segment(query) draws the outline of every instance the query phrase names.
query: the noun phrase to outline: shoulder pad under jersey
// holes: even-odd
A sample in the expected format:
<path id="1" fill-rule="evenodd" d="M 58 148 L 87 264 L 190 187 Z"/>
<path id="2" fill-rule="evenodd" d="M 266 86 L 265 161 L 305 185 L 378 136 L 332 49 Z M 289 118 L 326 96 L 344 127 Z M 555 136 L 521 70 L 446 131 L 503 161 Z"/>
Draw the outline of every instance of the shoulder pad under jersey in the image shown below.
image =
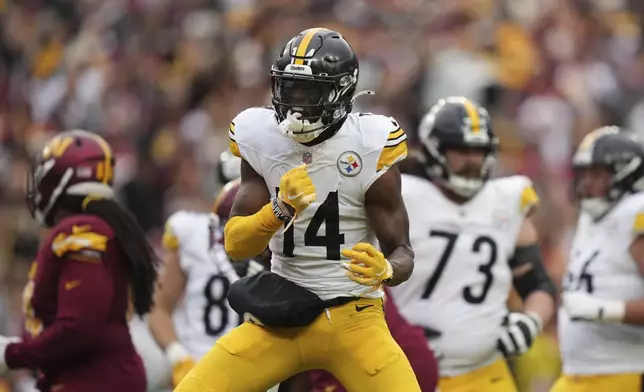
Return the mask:
<path id="1" fill-rule="evenodd" d="M 69 254 L 76 253 L 91 255 L 95 257 L 99 254 L 106 253 L 109 240 L 113 238 L 114 234 L 112 229 L 104 220 L 97 216 L 88 214 L 78 214 L 66 218 L 60 221 L 52 230 L 51 251 L 58 257 L 63 257 Z"/>
<path id="2" fill-rule="evenodd" d="M 366 113 L 362 113 L 358 115 L 358 120 L 361 128 L 367 149 L 379 151 L 379 156 L 376 167 L 376 171 L 388 168 L 407 157 L 407 136 L 402 128 L 394 118 L 382 115 Z"/>
<path id="3" fill-rule="evenodd" d="M 274 113 L 271 108 L 263 107 L 252 107 L 244 110 L 237 115 L 231 122 L 229 126 L 229 148 L 232 154 L 238 157 L 248 160 L 245 156 L 244 146 L 248 146 L 253 137 L 256 137 L 258 132 L 263 128 L 271 121 L 275 122 L 274 117 Z"/>
<path id="4" fill-rule="evenodd" d="M 619 204 L 615 208 L 619 209 L 619 214 L 621 216 L 617 218 L 621 221 L 628 220 L 629 230 L 632 235 L 636 237 L 644 235 L 644 191 L 626 196 Z"/>
<path id="5" fill-rule="evenodd" d="M 208 220 L 208 225 L 213 224 L 218 227 L 219 221 L 217 216 L 213 214 L 184 211 L 178 211 L 169 217 L 166 222 L 162 242 L 165 248 L 172 250 L 177 250 L 184 243 L 194 235 L 195 231 L 204 228 L 204 223 Z"/>
<path id="6" fill-rule="evenodd" d="M 540 200 L 535 190 L 532 182 L 528 177 L 520 175 L 515 175 L 507 177 L 499 178 L 490 180 L 488 185 L 494 186 L 496 192 L 500 194 L 501 200 L 507 203 L 511 203 L 513 209 L 519 214 L 525 216 L 539 205 Z"/>

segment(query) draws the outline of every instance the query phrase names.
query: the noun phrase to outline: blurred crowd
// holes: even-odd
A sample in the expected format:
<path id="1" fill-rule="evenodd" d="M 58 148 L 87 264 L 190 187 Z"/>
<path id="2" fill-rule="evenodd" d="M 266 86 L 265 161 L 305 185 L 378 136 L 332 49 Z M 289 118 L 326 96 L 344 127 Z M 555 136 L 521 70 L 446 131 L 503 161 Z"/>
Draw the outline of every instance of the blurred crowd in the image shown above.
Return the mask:
<path id="1" fill-rule="evenodd" d="M 158 242 L 165 218 L 178 209 L 208 210 L 219 186 L 216 174 L 218 155 L 227 148 L 227 126 L 235 114 L 246 107 L 269 104 L 269 64 L 287 39 L 307 27 L 322 26 L 340 31 L 359 53 L 361 88 L 375 91 L 377 95 L 359 98 L 357 110 L 393 115 L 412 137 L 423 114 L 440 96 L 464 95 L 488 107 L 501 142 L 498 174 L 527 173 L 535 182 L 543 202 L 539 215 L 543 248 L 552 277 L 559 282 L 575 217 L 569 198 L 569 157 L 583 134 L 606 123 L 620 125 L 644 134 L 638 120 L 644 117 L 644 42 L 641 38 L 644 3 L 640 0 L 102 0 L 0 0 L 0 277 L 4 300 L 0 303 L 0 327 L 15 333 L 20 324 L 20 291 L 26 277 L 27 262 L 33 259 L 40 233 L 23 203 L 30 158 L 52 134 L 62 129 L 81 128 L 100 133 L 114 146 L 117 160 L 116 180 L 120 199 L 132 210 L 154 242 Z M 552 355 L 548 345 L 534 350 L 534 355 Z"/>

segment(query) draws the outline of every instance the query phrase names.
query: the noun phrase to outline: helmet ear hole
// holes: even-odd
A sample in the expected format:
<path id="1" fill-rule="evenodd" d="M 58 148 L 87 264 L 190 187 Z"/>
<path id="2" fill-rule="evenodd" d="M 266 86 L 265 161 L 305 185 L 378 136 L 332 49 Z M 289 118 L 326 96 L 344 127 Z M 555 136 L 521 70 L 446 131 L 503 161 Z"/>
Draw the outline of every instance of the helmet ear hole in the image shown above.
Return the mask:
<path id="1" fill-rule="evenodd" d="M 83 143 L 81 139 L 79 138 L 75 138 L 75 143 L 76 147 L 81 147 Z"/>

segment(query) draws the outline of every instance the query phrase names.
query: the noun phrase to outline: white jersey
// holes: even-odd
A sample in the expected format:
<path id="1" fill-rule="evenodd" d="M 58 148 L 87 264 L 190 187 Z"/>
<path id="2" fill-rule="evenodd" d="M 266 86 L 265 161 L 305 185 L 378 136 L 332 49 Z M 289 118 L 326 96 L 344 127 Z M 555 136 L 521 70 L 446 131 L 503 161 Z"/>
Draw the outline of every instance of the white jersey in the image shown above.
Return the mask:
<path id="1" fill-rule="evenodd" d="M 217 339 L 239 324 L 240 319 L 236 312 L 229 306 L 226 295 L 231 284 L 239 278 L 230 262 L 220 241 L 221 235 L 218 216 L 211 214 L 180 211 L 172 215 L 167 222 L 163 241 L 166 248 L 178 250 L 181 268 L 187 278 L 184 295 L 173 313 L 173 322 L 178 339 L 188 350 L 194 359 L 198 360 L 209 351 Z"/>
<path id="2" fill-rule="evenodd" d="M 564 290 L 571 291 L 582 290 L 599 299 L 624 301 L 644 299 L 644 279 L 629 252 L 629 248 L 637 235 L 642 235 L 644 228 L 644 193 L 626 196 L 604 217 L 596 222 L 586 213 L 581 213 L 574 238 L 566 276 L 564 280 Z M 644 373 L 644 327 L 617 323 L 578 321 L 572 321 L 564 310 L 560 308 L 558 323 L 560 348 L 563 361 L 563 372 L 570 375 L 587 374 Z"/>
<path id="3" fill-rule="evenodd" d="M 272 196 L 276 196 L 281 177 L 290 170 L 304 163 L 308 163 L 308 172 L 316 189 L 317 200 L 297 216 L 292 226 L 287 231 L 279 230 L 269 243 L 272 254 L 272 271 L 316 294 L 324 300 L 342 296 L 361 295 L 371 289 L 350 281 L 340 263 L 342 249 L 349 249 L 359 242 L 376 244 L 376 239 L 365 212 L 365 193 L 372 184 L 394 164 L 407 156 L 406 134 L 393 119 L 381 115 L 363 114 L 350 114 L 338 132 L 331 138 L 313 147 L 307 147 L 295 142 L 278 127 L 273 110 L 266 108 L 251 108 L 240 113 L 230 126 L 231 150 L 235 155 L 240 156 L 263 178 Z M 379 290 L 364 295 L 368 297 L 381 297 L 383 292 Z"/>
<path id="4" fill-rule="evenodd" d="M 414 273 L 405 284 L 390 289 L 401 313 L 409 323 L 439 331 L 442 335 L 430 344 L 441 356 L 438 367 L 442 376 L 452 376 L 463 374 L 493 362 L 500 356 L 496 349 L 503 319 L 508 312 L 507 302 L 512 282 L 512 275 L 508 260 L 513 256 L 518 235 L 526 214 L 538 201 L 529 178 L 518 176 L 489 180 L 474 198 L 462 205 L 451 202 L 430 180 L 403 174 L 402 193 L 409 214 L 411 242 L 415 255 Z"/>

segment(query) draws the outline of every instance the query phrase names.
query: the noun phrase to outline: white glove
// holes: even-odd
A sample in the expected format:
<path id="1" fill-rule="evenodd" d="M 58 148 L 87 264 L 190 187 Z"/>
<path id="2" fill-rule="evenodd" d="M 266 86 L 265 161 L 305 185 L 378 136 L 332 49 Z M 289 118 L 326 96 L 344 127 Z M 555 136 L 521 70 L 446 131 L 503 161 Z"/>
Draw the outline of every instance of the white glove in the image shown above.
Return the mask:
<path id="1" fill-rule="evenodd" d="M 567 292 L 562 295 L 563 303 L 563 307 L 573 321 L 583 320 L 588 321 L 598 321 L 621 322 L 625 316 L 626 306 L 624 302 L 620 301 L 612 301 L 595 298 L 584 292 L 575 291 L 577 292 Z"/>
<path id="2" fill-rule="evenodd" d="M 263 271 L 264 271 L 264 266 L 260 263 L 252 259 L 251 258 L 248 262 L 248 266 L 246 274 L 247 278 L 249 276 L 253 276 Z"/>
<path id="3" fill-rule="evenodd" d="M 18 337 L 8 337 L 0 335 L 0 375 L 6 374 L 9 370 L 8 366 L 5 359 L 5 355 L 6 349 L 9 344 L 22 342 L 22 339 Z"/>
<path id="4" fill-rule="evenodd" d="M 503 330 L 497 343 L 497 347 L 502 354 L 506 357 L 521 355 L 528 351 L 541 331 L 543 326 L 543 322 L 537 314 L 530 312 L 526 313 L 512 312 L 507 315 L 502 325 Z"/>

